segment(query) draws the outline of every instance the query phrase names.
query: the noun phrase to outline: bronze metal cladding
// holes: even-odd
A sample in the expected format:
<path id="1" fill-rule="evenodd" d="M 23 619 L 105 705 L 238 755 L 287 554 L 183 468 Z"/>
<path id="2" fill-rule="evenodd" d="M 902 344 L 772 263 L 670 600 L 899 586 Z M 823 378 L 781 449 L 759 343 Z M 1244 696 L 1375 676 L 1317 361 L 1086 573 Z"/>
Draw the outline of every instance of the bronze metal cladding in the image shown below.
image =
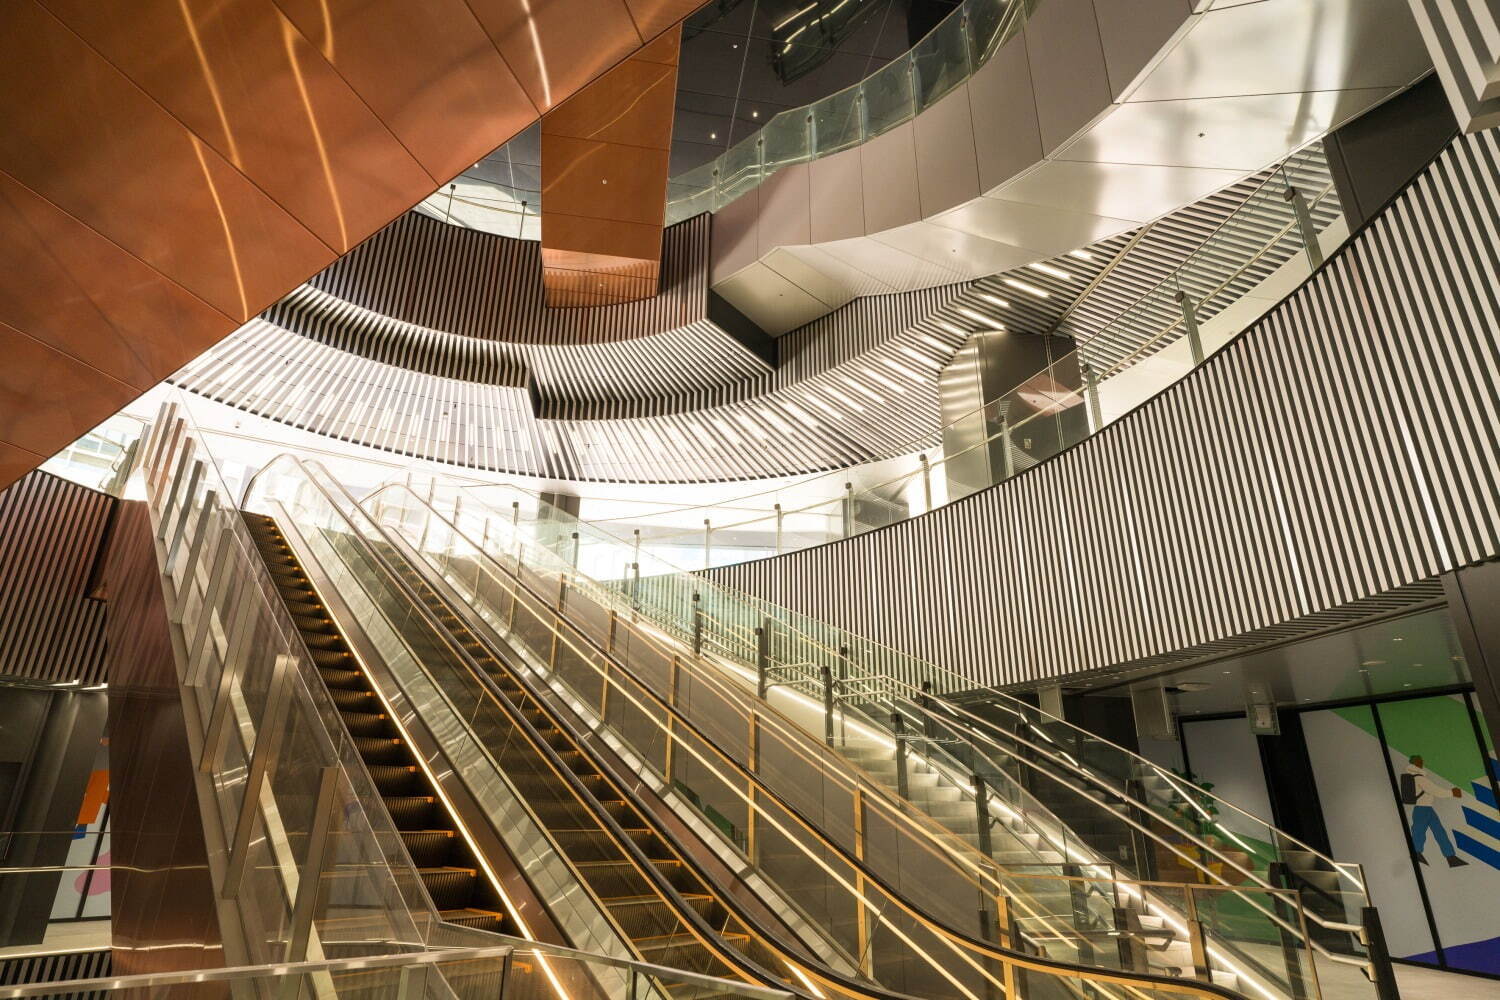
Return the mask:
<path id="1" fill-rule="evenodd" d="M 542 120 L 542 239 L 543 285 L 549 307 L 608 306 L 648 298 L 657 294 L 681 27 L 673 27 L 547 115 Z"/>
<path id="2" fill-rule="evenodd" d="M 192 358 L 691 11 L 699 0 L 192 0 L 103 4 L 82 0 L 10 0 L 0 10 L 0 238 L 0 349 L 10 362 L 0 372 L 0 489 Z"/>

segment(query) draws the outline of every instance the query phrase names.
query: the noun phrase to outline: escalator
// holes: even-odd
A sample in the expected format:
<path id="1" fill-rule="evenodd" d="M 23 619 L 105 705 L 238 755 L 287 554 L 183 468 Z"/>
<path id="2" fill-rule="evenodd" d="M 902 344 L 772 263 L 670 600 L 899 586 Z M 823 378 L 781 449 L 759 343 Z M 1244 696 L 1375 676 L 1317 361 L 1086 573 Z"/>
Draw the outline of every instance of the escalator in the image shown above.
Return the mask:
<path id="1" fill-rule="evenodd" d="M 643 579 L 635 571 L 639 554 L 593 532 L 592 564 L 622 561 L 627 570 L 619 579 L 599 584 L 578 572 L 580 535 L 592 529 L 569 518 L 564 525 L 578 529 L 557 553 L 516 530 L 513 519 L 465 502 L 459 522 L 460 547 L 479 548 L 541 595 L 565 584 L 594 612 L 646 620 L 679 643 L 685 663 L 720 672 L 730 686 L 747 682 L 764 709 L 768 687 L 805 733 L 818 733 L 882 791 L 916 807 L 971 853 L 986 860 L 1069 878 L 1105 871 L 1110 882 L 1166 879 L 1195 889 L 1126 890 L 1114 927 L 1093 927 L 1096 945 L 1056 939 L 1047 946 L 1088 965 L 1117 939 L 1134 937 L 1133 967 L 1186 976 L 1218 975 L 1215 966 L 1239 967 L 1296 993 L 1314 974 L 1296 895 L 1276 894 L 1289 882 L 1265 862 L 1267 853 L 1302 863 L 1333 884 L 1331 907 L 1306 897 L 1313 949 L 1322 960 L 1359 968 L 1371 979 L 1389 975 L 1388 960 L 1368 949 L 1375 936 L 1361 923 L 1368 906 L 1356 870 L 1309 852 L 1273 831 L 1249 850 L 1233 832 L 1198 824 L 1192 790 L 1138 758 L 997 693 L 1001 724 L 903 682 L 902 660 L 885 673 L 881 650 L 843 632 L 821 642 L 778 617 L 788 613 L 686 573 Z M 1205 902 L 1214 915 L 1202 932 L 1217 939 L 1223 962 L 1194 948 L 1191 939 Z M 403 513 L 421 504 L 420 498 L 383 499 L 377 493 L 371 506 L 387 502 Z M 1214 901 L 1228 899 L 1249 909 L 1238 924 Z M 430 510 L 415 522 L 442 525 Z"/>
<path id="2" fill-rule="evenodd" d="M 401 641 L 444 704 L 430 698 L 421 703 L 424 725 L 485 752 L 492 768 L 514 787 L 576 875 L 575 884 L 554 887 L 559 893 L 596 899 L 636 956 L 653 964 L 794 990 L 800 995 L 891 998 L 901 995 L 979 1000 L 1025 978 L 1030 997 L 1238 996 L 1218 985 L 1112 969 L 1087 968 L 945 930 L 896 900 L 878 876 L 830 844 L 824 850 L 831 864 L 846 866 L 851 877 L 827 890 L 843 899 L 848 921 L 873 922 L 869 945 L 882 953 L 881 977 L 872 979 L 865 955 L 839 954 L 777 916 L 774 904 L 743 881 L 736 887 L 725 882 L 727 866 L 714 867 L 688 827 L 663 818 L 648 786 L 598 750 L 597 733 L 585 733 L 509 661 L 509 654 L 484 640 L 367 520 L 356 526 L 351 520 L 365 515 L 320 468 L 308 473 L 296 462 L 299 482 L 280 488 L 252 483 L 245 503 L 295 527 L 290 544 L 317 565 L 317 588 L 326 591 L 331 579 L 340 602 L 356 577 L 364 593 L 357 614 L 400 622 Z M 548 625 L 533 638 L 541 645 L 563 641 Z M 288 558 L 281 545 L 271 545 L 272 556 Z M 464 781 L 487 779 L 465 768 Z M 336 618 L 355 611 L 335 603 Z M 307 599 L 306 579 L 293 579 Z M 728 868 L 730 882 L 745 875 Z"/>
<path id="3" fill-rule="evenodd" d="M 274 522 L 268 517 L 248 515 L 244 519 L 276 586 L 317 667 L 330 696 L 434 905 L 444 921 L 471 928 L 515 935 L 518 929 L 504 910 L 495 887 L 480 872 L 477 858 L 461 836 L 427 775 L 421 770 L 411 749 L 386 713 L 368 677 L 364 674 Z"/>

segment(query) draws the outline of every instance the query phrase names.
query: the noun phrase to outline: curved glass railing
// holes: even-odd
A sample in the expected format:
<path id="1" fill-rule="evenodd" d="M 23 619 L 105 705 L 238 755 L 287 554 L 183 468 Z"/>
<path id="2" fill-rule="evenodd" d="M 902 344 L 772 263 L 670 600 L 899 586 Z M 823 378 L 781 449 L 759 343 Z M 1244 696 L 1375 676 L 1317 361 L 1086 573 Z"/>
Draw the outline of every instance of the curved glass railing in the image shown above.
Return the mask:
<path id="1" fill-rule="evenodd" d="M 721 207 L 752 189 L 783 167 L 812 160 L 854 147 L 915 117 L 964 82 L 1017 32 L 1040 0 L 964 0 L 912 48 L 860 82 L 813 103 L 776 114 L 759 129 L 711 161 L 668 179 L 666 222 L 672 224 Z M 526 239 L 540 238 L 541 192 L 518 184 L 466 173 L 426 198 L 419 207 L 423 213 L 460 226 Z"/>
<path id="2" fill-rule="evenodd" d="M 875 986 L 867 988 L 771 938 L 757 935 L 753 924 L 732 921 L 713 950 L 724 965 L 695 972 L 763 976 L 732 957 L 735 950 L 748 949 L 747 955 L 769 956 L 786 981 L 853 997 L 887 997 L 896 993 L 975 1000 L 988 989 L 1006 989 L 1018 971 L 1039 987 L 1054 986 L 1064 996 L 1082 996 L 1095 989 L 1110 997 L 1153 995 L 1163 989 L 1233 996 L 1233 992 L 1206 982 L 1178 985 L 1166 976 L 1081 967 L 1011 950 L 947 930 L 923 918 L 855 859 L 831 856 L 825 844 L 813 851 L 788 833 L 795 828 L 785 815 L 761 828 L 767 842 L 781 836 L 779 855 L 806 879 L 821 869 L 830 874 L 817 891 L 799 897 L 831 931 L 847 920 L 867 927 L 870 964 L 859 971 Z M 356 535 L 368 546 L 365 530 L 348 519 L 365 516 L 315 464 L 283 459 L 261 471 L 247 493 L 248 502 L 271 506 L 315 533 L 344 536 L 337 544 L 346 548 Z M 484 672 L 476 662 L 469 664 L 470 683 L 464 687 L 457 662 L 424 656 L 423 661 L 447 678 L 439 683 L 447 694 L 462 700 L 452 703 L 455 720 L 493 751 L 508 753 L 520 731 L 537 724 L 531 715 L 517 712 L 509 699 L 481 681 Z M 517 641 L 528 640 L 532 656 L 569 657 L 585 664 L 588 653 L 581 645 L 562 652 L 546 606 L 513 597 L 507 612 L 507 633 Z M 664 731 L 674 738 L 653 741 L 670 760 L 674 748 L 681 753 L 706 754 L 706 741 L 691 742 L 668 723 Z M 635 726 L 650 720 L 636 711 L 642 703 L 626 699 L 632 692 L 615 678 L 606 687 L 615 694 L 615 719 L 622 710 Z M 415 597 L 408 621 L 430 632 L 438 618 L 423 611 Z M 461 660 L 470 645 L 455 631 L 452 650 Z M 664 860 L 639 860 L 642 873 L 656 871 Z M 554 763 L 554 770 L 568 768 L 581 775 L 576 759 L 572 764 Z M 715 932 L 699 927 L 699 937 L 709 943 Z M 690 927 L 698 910 L 683 906 Z M 417 539 L 440 530 L 430 524 Z M 615 839 L 634 841 L 615 829 Z"/>
<path id="3" fill-rule="evenodd" d="M 46 461 L 39 469 L 78 484 L 116 496 L 121 494 L 136 450 L 147 429 L 145 421 L 122 412 L 114 415 Z"/>
<path id="4" fill-rule="evenodd" d="M 964 0 L 908 52 L 894 59 L 862 81 L 811 104 L 777 114 L 758 130 L 713 160 L 669 179 L 666 223 L 680 222 L 706 211 L 715 211 L 752 189 L 784 167 L 817 159 L 858 145 L 912 119 L 961 85 L 1021 28 L 1039 0 Z"/>
<path id="5" fill-rule="evenodd" d="M 1322 204 L 1335 196 L 1324 169 L 1321 150 L 1313 145 L 1289 156 L 1179 265 L 1092 336 L 1101 342 L 1121 341 L 1137 345 L 1125 355 L 1093 368 L 1084 349 L 1069 352 L 1009 391 L 896 451 L 902 457 L 881 462 L 881 469 L 897 468 L 873 484 L 855 488 L 848 469 L 805 479 L 783 489 L 753 494 L 707 506 L 677 507 L 592 523 L 632 546 L 641 557 L 651 553 L 667 564 L 697 569 L 777 555 L 862 534 L 922 514 L 985 489 L 1025 471 L 1089 437 L 1188 372 L 1257 317 L 1243 306 L 1263 276 L 1302 254 L 1309 262 L 1323 259 L 1314 220 L 1338 218 Z M 932 373 L 912 368 L 933 362 L 917 358 L 866 364 L 861 382 L 867 397 L 843 388 L 851 406 L 877 410 L 887 396 L 930 383 Z M 525 519 L 545 517 L 534 496 L 508 486 L 471 486 L 464 492 L 503 509 L 517 502 Z M 618 562 L 597 561 L 586 537 L 579 568 L 603 579 L 621 572 Z M 803 410 L 816 413 L 822 404 L 801 401 Z"/>
<path id="6" fill-rule="evenodd" d="M 762 695 L 774 687 L 797 691 L 814 708 L 798 719 L 862 765 L 884 775 L 902 797 L 926 809 L 936 802 L 914 790 L 913 773 L 936 774 L 946 787 L 981 789 L 1005 819 L 1025 818 L 1028 832 L 1041 836 L 1062 863 L 1111 861 L 1131 876 L 1270 888 L 1291 884 L 1311 894 L 1308 916 L 1333 943 L 1313 942 L 1314 949 L 1333 961 L 1348 961 L 1379 975 L 1381 956 L 1367 956 L 1368 899 L 1359 867 L 1334 861 L 1153 763 L 999 692 L 990 692 L 984 714 L 948 701 L 935 692 L 968 690 L 973 684 L 955 673 L 690 574 L 632 562 L 633 554 L 610 537 L 556 512 L 545 546 L 570 565 L 563 573 L 574 587 L 588 578 L 570 568 L 585 539 L 600 550 L 611 548 L 626 571 L 594 584 L 594 596 L 622 615 L 642 615 L 688 646 L 729 664 Z M 508 517 L 471 501 L 460 511 L 460 522 L 475 524 L 469 533 L 488 547 L 514 536 Z M 1295 934 L 1295 921 L 1262 906 L 1257 917 Z M 878 737 L 849 744 L 849 728 Z"/>
<path id="7" fill-rule="evenodd" d="M 1169 969 L 1176 975 L 1230 973 L 1242 984 L 1294 996 L 1315 980 L 1295 897 L 1264 895 L 1270 886 L 1219 878 L 1211 865 L 1193 873 L 1203 886 L 1143 882 L 1124 875 L 1113 843 L 1108 852 L 1068 831 L 1037 796 L 1037 773 L 986 771 L 987 791 L 966 795 L 962 785 L 943 783 L 926 750 L 904 751 L 881 723 L 800 684 L 784 658 L 769 650 L 762 685 L 803 692 L 772 707 L 756 698 L 755 668 L 726 675 L 721 642 L 701 605 L 684 643 L 675 649 L 648 625 L 665 621 L 610 586 L 586 579 L 550 551 L 477 510 L 464 511 L 455 531 L 405 486 L 388 486 L 365 500 L 381 522 L 400 532 L 481 616 L 497 605 L 510 611 L 518 586 L 565 609 L 547 611 L 614 651 L 613 668 L 642 683 L 654 676 L 667 719 L 653 746 L 669 745 L 695 724 L 710 738 L 689 750 L 712 761 L 707 773 L 691 769 L 671 779 L 687 783 L 705 814 L 734 832 L 737 844 L 755 844 L 758 812 L 754 786 L 801 805 L 817 830 L 878 868 L 925 911 L 962 926 L 991 919 L 1002 908 L 1022 940 L 1083 962 Z M 570 659 L 562 671 L 585 702 L 610 704 L 611 660 L 597 651 Z M 909 771 L 891 789 L 849 762 L 877 769 L 901 756 Z M 1135 829 L 1118 810 L 1102 808 L 1088 818 L 1092 825 L 1111 821 L 1145 840 L 1150 829 Z M 886 853 L 869 851 L 861 834 L 872 825 Z M 1267 946 L 1286 947 L 1268 970 L 1258 953 Z M 1201 934 L 1202 968 L 1192 963 L 1194 933 Z M 809 727 L 825 731 L 827 744 L 808 739 Z M 947 772 L 973 776 L 976 768 L 946 765 Z M 730 771 L 728 783 L 716 784 L 716 768 Z M 1063 781 L 1060 788 L 1077 793 L 1078 781 Z M 858 688 L 864 681 L 846 675 L 846 684 Z"/>

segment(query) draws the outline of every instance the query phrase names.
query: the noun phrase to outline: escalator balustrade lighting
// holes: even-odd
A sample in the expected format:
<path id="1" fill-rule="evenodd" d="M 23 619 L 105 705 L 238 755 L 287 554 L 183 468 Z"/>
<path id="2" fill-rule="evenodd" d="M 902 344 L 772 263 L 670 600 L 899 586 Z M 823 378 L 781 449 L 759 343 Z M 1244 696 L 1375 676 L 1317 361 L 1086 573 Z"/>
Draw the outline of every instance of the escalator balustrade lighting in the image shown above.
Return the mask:
<path id="1" fill-rule="evenodd" d="M 352 741 L 431 899 L 444 920 L 462 926 L 513 935 L 523 930 L 505 911 L 500 894 L 488 878 L 481 876 L 480 861 L 464 837 L 428 775 L 419 767 L 410 745 L 387 714 L 375 691 L 271 518 L 246 514 L 246 523 Z"/>

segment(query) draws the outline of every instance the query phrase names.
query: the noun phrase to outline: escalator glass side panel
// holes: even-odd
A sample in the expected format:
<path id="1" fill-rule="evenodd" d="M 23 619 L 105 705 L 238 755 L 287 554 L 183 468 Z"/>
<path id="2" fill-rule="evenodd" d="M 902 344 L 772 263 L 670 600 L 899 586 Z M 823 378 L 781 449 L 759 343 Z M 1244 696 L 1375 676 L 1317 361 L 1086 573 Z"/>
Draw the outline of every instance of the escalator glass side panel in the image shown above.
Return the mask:
<path id="1" fill-rule="evenodd" d="M 598 650 L 590 652 L 556 640 L 560 622 L 545 601 L 518 592 L 507 594 L 498 578 L 484 585 L 471 560 L 439 558 L 450 583 L 467 590 L 476 611 L 524 646 L 585 703 L 597 704 L 597 713 L 658 772 L 671 772 L 674 784 L 690 792 L 700 809 L 732 840 L 749 849 L 754 832 L 742 789 L 737 796 L 699 775 L 712 775 L 710 743 L 697 734 L 679 732 L 669 738 L 670 730 L 641 709 L 642 693 L 625 689 L 631 674 L 656 677 L 685 700 L 715 697 L 706 687 L 695 695 L 680 668 L 681 659 L 659 654 L 642 658 L 637 668 L 620 674 L 600 673 Z M 857 874 L 810 861 L 806 846 L 786 841 L 782 831 L 797 825 L 790 815 L 772 812 L 765 803 L 756 809 L 763 830 L 748 858 L 778 884 L 788 886 L 794 898 L 842 938 L 840 942 L 856 954 L 868 954 L 871 938 L 868 929 L 860 930 L 860 907 L 828 881 L 848 883 Z M 1071 871 L 1058 890 L 1065 904 L 1040 909 L 1028 900 L 1024 909 L 1017 907 L 1017 924 L 1051 949 L 1064 946 L 1104 967 L 1120 967 L 1120 951 L 1111 939 L 1119 934 L 1112 908 L 1100 904 L 1100 878 L 1087 879 Z M 971 883 L 967 893 L 939 900 L 977 926 L 993 925 L 995 909 Z M 616 619 L 604 626 L 597 620 L 584 626 L 612 643 L 617 658 L 629 632 Z M 932 991 L 942 985 L 911 982 L 909 970 L 890 969 L 879 975 L 906 975 L 903 985 L 881 980 L 891 987 Z M 564 607 L 572 612 L 582 606 L 569 591 L 559 591 Z M 913 850 L 905 855 L 908 869 L 922 871 L 910 862 L 922 855 Z M 903 857 L 881 840 L 882 856 Z M 720 792 L 716 802 L 700 792 L 701 788 Z M 1089 901 L 1081 908 L 1069 901 L 1075 896 Z M 842 821 L 852 828 L 858 821 L 851 814 Z M 670 743 L 679 750 L 674 757 L 666 752 Z M 1103 940 L 1107 947 L 1094 948 L 1092 940 Z M 920 929 L 907 934 L 920 939 Z"/>
<path id="2" fill-rule="evenodd" d="M 246 520 L 259 551 L 339 713 L 342 724 L 351 739 L 431 899 L 444 920 L 471 928 L 513 934 L 517 930 L 505 912 L 496 890 L 481 873 L 479 863 L 398 728 L 387 715 L 373 687 L 328 614 L 274 522 L 267 516 L 247 516 Z M 284 766 L 297 766 L 288 756 Z"/>

